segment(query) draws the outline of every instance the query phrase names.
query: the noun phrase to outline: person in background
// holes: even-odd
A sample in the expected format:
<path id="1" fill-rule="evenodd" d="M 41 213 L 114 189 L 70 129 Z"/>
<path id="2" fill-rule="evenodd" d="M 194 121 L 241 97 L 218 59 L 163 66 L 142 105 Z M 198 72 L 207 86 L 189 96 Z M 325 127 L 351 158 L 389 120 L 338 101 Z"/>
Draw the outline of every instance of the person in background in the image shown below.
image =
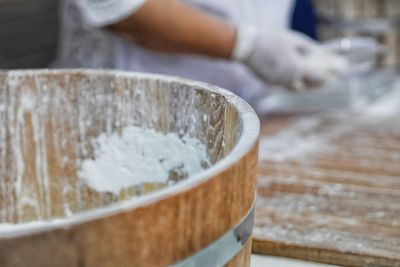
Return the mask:
<path id="1" fill-rule="evenodd" d="M 170 0 L 65 0 L 62 4 L 62 34 L 57 59 L 53 65 L 57 67 L 106 68 L 173 75 L 214 84 L 230 90 L 249 101 L 256 99 L 267 92 L 271 84 L 279 85 L 291 90 L 300 90 L 324 85 L 346 70 L 346 62 L 343 58 L 325 51 L 319 44 L 302 34 L 288 29 L 293 4 L 292 0 Z"/>

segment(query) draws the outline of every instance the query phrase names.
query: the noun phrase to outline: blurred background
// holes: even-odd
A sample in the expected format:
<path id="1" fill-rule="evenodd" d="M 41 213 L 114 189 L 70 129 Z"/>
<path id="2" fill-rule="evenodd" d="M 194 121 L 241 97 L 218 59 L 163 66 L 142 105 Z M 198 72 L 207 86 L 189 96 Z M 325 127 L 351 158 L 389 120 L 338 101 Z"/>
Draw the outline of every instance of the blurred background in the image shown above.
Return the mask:
<path id="1" fill-rule="evenodd" d="M 332 109 L 357 108 L 374 101 L 379 97 L 393 88 L 392 84 L 397 76 L 397 69 L 400 65 L 400 9 L 398 0 L 298 0 L 293 3 L 288 26 L 292 29 L 303 33 L 319 41 L 331 50 L 346 56 L 351 62 L 349 73 L 327 88 L 326 92 L 308 92 L 300 94 L 295 94 L 283 90 L 271 88 L 265 96 L 258 94 L 251 96 L 239 94 L 252 104 L 259 114 L 311 112 L 323 109 Z M 65 18 L 65 14 L 75 14 L 66 10 L 60 11 L 60 1 L 52 0 L 1 0 L 0 5 L 0 69 L 30 68 L 40 68 L 49 66 L 57 56 L 67 62 L 74 51 L 65 52 L 67 46 L 59 41 L 69 35 L 84 36 L 85 28 L 76 28 L 74 33 L 64 25 L 80 19 L 72 18 Z M 79 48 L 76 55 L 91 51 Z M 78 42 L 68 48 L 78 47 Z M 251 84 L 246 86 L 253 87 L 260 86 Z M 68 5 L 64 5 L 64 9 L 69 9 Z M 222 87 L 230 87 L 222 83 Z M 236 87 L 246 87 L 241 84 Z M 149 68 L 158 69 L 154 66 Z"/>
<path id="2" fill-rule="evenodd" d="M 400 12 L 398 0 L 297 0 L 294 6 L 291 25 L 292 29 L 302 32 L 320 41 L 325 41 L 341 37 L 355 36 L 372 37 L 387 47 L 386 53 L 378 56 L 378 61 L 381 66 L 399 67 L 400 63 L 400 24 L 399 20 Z M 1 38 L 0 49 L 0 68 L 28 68 L 45 67 L 54 57 L 56 50 L 59 31 L 59 22 L 58 9 L 59 1 L 55 0 L 1 0 L 0 5 L 0 34 Z"/>

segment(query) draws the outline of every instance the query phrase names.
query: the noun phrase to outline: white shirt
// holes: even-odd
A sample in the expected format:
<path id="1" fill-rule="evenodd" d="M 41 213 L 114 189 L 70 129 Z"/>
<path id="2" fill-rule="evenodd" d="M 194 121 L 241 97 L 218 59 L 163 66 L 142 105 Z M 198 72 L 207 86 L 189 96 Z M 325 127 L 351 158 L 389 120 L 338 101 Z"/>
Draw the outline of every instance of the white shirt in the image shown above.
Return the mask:
<path id="1" fill-rule="evenodd" d="M 145 0 L 78 0 L 79 7 L 80 7 L 87 22 L 91 25 L 96 27 L 100 27 L 112 24 L 120 21 L 129 16 L 138 10 L 145 2 Z"/>
<path id="2" fill-rule="evenodd" d="M 219 15 L 224 15 L 234 21 L 239 21 L 272 27 L 286 27 L 292 3 L 292 0 L 186 0 L 188 3 Z M 122 20 L 138 10 L 145 2 L 145 0 L 78 0 L 79 5 L 88 23 L 96 27 L 112 24 Z"/>
<path id="3" fill-rule="evenodd" d="M 157 73 L 183 77 L 210 83 L 226 88 L 249 100 L 265 93 L 267 86 L 242 64 L 226 60 L 218 60 L 205 57 L 189 55 L 173 55 L 155 52 L 141 47 L 99 28 L 122 20 L 127 17 L 141 7 L 146 0 L 77 0 L 79 4 L 79 11 L 72 4 L 75 0 L 65 0 L 63 4 L 64 15 L 63 24 L 63 39 L 61 43 L 59 57 L 56 66 L 63 67 L 108 67 L 133 71 Z M 287 28 L 291 12 L 293 0 L 187 0 L 187 2 L 195 7 L 224 18 L 234 23 L 249 23 L 261 28 L 282 29 Z M 80 36 L 75 35 L 79 32 Z"/>

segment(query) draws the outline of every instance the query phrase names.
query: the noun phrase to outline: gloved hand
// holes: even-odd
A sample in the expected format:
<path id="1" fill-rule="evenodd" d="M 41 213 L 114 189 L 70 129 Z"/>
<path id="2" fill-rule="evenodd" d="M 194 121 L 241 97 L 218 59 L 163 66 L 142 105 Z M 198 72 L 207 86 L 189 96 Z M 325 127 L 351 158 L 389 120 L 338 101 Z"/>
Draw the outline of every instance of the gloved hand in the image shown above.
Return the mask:
<path id="1" fill-rule="evenodd" d="M 346 71 L 348 67 L 348 63 L 346 59 L 340 56 L 327 51 L 322 48 L 314 41 L 302 34 L 291 31 L 261 31 L 249 25 L 243 25 L 238 27 L 235 47 L 233 51 L 232 58 L 245 64 L 257 75 L 262 79 L 270 83 L 281 85 L 294 90 L 301 90 L 321 86 L 331 81 Z"/>

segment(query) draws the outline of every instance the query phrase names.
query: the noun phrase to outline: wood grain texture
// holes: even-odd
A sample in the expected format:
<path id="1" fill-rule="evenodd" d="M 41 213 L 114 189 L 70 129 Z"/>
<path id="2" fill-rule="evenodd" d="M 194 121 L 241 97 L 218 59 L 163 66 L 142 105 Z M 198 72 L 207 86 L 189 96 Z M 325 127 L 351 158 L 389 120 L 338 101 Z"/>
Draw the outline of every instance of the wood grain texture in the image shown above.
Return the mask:
<path id="1" fill-rule="evenodd" d="M 242 116 L 251 113 L 257 126 L 258 120 L 252 110 L 245 104 L 196 83 L 175 79 L 167 80 L 159 77 L 147 78 L 132 74 L 103 71 L 45 71 L 41 72 L 9 72 L 3 77 L 0 94 L 0 105 L 7 103 L 6 108 L 0 114 L 5 123 L 0 129 L 0 148 L 7 147 L 6 153 L 0 153 L 0 223 L 23 223 L 37 220 L 61 218 L 84 214 L 95 208 L 101 208 L 166 187 L 166 184 L 145 184 L 124 190 L 118 195 L 95 192 L 76 178 L 80 160 L 93 156 L 92 140 L 100 134 L 120 132 L 122 128 L 133 125 L 154 129 L 160 132 L 192 136 L 205 143 L 213 165 L 223 160 L 248 134 Z M 116 212 L 87 221 L 77 221 L 55 229 L 11 237 L 0 236 L 0 267 L 35 266 L 83 267 L 88 266 L 167 266 L 193 254 L 211 244 L 238 224 L 248 212 L 254 203 L 258 143 L 258 127 L 251 130 L 252 139 L 240 159 L 236 155 L 230 165 L 199 181 L 193 186 L 188 179 L 188 186 L 144 204 L 124 205 Z M 249 241 L 228 266 L 248 266 L 251 245 Z"/>
<path id="2" fill-rule="evenodd" d="M 372 118 L 351 114 L 331 114 L 329 115 L 314 115 L 306 117 L 293 117 L 269 119 L 265 121 L 260 149 L 261 162 L 258 173 L 258 199 L 256 209 L 256 223 L 253 244 L 253 252 L 289 257 L 347 266 L 400 266 L 400 125 L 397 117 L 385 118 Z M 298 150 L 293 154 L 289 153 Z"/>

